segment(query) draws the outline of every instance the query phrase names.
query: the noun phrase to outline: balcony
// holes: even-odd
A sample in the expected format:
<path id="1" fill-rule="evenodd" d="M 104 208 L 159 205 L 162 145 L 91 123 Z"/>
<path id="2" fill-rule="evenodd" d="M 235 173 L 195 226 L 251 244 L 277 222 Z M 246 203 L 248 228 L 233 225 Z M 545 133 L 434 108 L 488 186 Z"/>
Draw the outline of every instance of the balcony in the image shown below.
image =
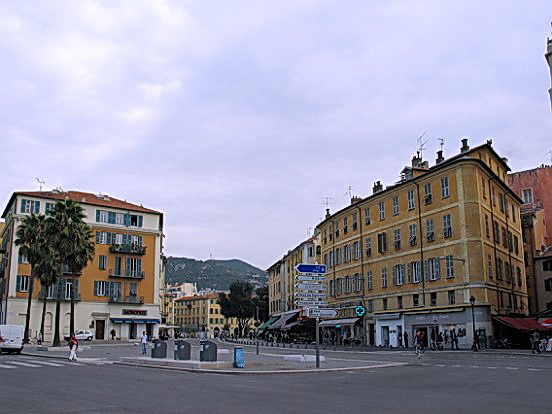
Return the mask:
<path id="1" fill-rule="evenodd" d="M 145 278 L 145 272 L 143 271 L 128 271 L 124 272 L 116 269 L 110 269 L 109 272 L 109 277 L 120 278 L 137 279 L 141 280 Z"/>
<path id="2" fill-rule="evenodd" d="M 109 297 L 109 303 L 130 304 L 137 304 L 139 305 L 144 303 L 144 297 L 142 296 L 136 296 L 132 295 L 130 296 L 120 296 L 114 297 L 116 296 Z"/>
<path id="3" fill-rule="evenodd" d="M 63 268 L 63 274 L 65 275 L 69 275 L 78 276 L 82 275 L 82 269 L 80 270 L 75 270 L 71 269 L 68 265 L 64 265 Z"/>
<path id="4" fill-rule="evenodd" d="M 146 248 L 147 247 L 136 244 L 132 243 L 134 244 L 112 244 L 110 247 L 110 252 L 113 253 L 127 254 L 140 255 L 145 255 L 146 253 Z"/>

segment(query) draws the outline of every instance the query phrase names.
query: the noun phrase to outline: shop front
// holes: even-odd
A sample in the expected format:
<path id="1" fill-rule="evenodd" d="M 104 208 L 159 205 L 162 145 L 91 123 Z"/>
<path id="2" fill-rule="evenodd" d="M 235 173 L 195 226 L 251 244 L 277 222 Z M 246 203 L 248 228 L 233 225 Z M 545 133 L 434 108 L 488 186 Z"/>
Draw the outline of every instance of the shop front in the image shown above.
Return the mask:
<path id="1" fill-rule="evenodd" d="M 159 319 L 134 317 L 111 317 L 110 320 L 117 337 L 129 340 L 138 340 L 142 335 L 144 331 L 150 340 L 158 335 L 158 328 L 160 321 Z"/>
<path id="2" fill-rule="evenodd" d="M 395 314 L 376 315 L 374 316 L 375 322 L 376 346 L 393 347 L 402 347 L 403 345 L 404 319 L 400 313 L 393 313 Z"/>
<path id="3" fill-rule="evenodd" d="M 343 345 L 347 346 L 354 345 L 361 345 L 363 341 L 363 330 L 360 316 L 351 318 L 324 320 L 318 323 L 321 330 L 321 338 L 323 345 Z"/>

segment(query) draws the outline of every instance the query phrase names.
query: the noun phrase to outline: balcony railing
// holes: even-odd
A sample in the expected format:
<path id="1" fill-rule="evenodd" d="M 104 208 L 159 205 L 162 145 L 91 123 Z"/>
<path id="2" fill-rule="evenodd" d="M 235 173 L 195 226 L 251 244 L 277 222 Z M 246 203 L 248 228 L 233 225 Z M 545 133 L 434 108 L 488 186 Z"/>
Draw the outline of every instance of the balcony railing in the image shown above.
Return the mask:
<path id="1" fill-rule="evenodd" d="M 144 302 L 144 297 L 142 296 L 136 296 L 133 295 L 129 296 L 120 296 L 114 297 L 116 296 L 109 297 L 109 303 L 133 304 L 143 304 Z"/>
<path id="2" fill-rule="evenodd" d="M 110 247 L 110 252 L 113 253 L 131 254 L 140 255 L 145 255 L 146 251 L 146 247 L 136 244 L 132 243 L 134 244 L 112 244 Z"/>
<path id="3" fill-rule="evenodd" d="M 121 278 L 140 279 L 144 279 L 145 275 L 145 271 L 125 271 L 127 272 L 116 270 L 118 269 L 110 269 L 109 272 L 109 276 L 112 277 Z"/>
<path id="4" fill-rule="evenodd" d="M 64 265 L 63 268 L 63 274 L 79 276 L 80 275 L 82 275 L 82 270 L 75 270 L 71 269 L 68 265 Z"/>

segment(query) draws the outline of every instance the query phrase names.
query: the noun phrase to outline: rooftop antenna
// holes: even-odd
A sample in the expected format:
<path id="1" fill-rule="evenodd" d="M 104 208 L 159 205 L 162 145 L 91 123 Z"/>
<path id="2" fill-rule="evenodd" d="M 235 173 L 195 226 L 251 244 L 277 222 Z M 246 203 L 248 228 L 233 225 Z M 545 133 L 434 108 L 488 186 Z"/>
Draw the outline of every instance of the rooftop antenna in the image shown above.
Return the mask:
<path id="1" fill-rule="evenodd" d="M 42 191 L 42 187 L 45 183 L 45 181 L 41 181 L 38 177 L 35 177 L 36 181 L 40 184 L 39 185 L 40 190 L 39 188 L 40 193 Z"/>
<path id="2" fill-rule="evenodd" d="M 550 162 L 552 165 L 552 149 L 551 151 L 549 151 L 545 154 L 549 156 L 550 156 Z"/>
<path id="3" fill-rule="evenodd" d="M 345 194 L 343 195 L 348 195 L 350 200 L 352 197 L 352 191 L 353 187 L 352 186 L 348 186 Z"/>
<path id="4" fill-rule="evenodd" d="M 427 141 L 422 141 L 423 137 L 425 136 L 428 131 L 426 130 L 418 139 L 417 137 L 418 150 L 420 158 L 424 159 L 423 158 L 423 150 L 425 150 L 425 143 L 426 145 Z"/>
<path id="5" fill-rule="evenodd" d="M 445 137 L 440 137 L 438 138 L 440 149 L 442 152 L 444 145 L 445 141 Z"/>
<path id="6" fill-rule="evenodd" d="M 322 197 L 322 203 L 325 207 L 327 210 L 330 206 L 332 200 L 333 202 L 333 198 L 331 197 Z"/>
<path id="7" fill-rule="evenodd" d="M 309 225 L 306 229 L 307 236 L 311 237 L 309 236 L 311 236 L 312 227 L 310 226 Z"/>

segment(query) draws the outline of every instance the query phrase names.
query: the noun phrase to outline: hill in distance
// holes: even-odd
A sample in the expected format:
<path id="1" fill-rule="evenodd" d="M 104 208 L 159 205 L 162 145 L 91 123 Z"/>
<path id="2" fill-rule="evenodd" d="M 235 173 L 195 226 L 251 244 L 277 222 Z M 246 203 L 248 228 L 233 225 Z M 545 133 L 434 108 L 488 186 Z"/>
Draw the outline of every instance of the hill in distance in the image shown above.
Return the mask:
<path id="1" fill-rule="evenodd" d="M 187 258 L 169 256 L 167 260 L 166 277 L 167 283 L 173 284 L 185 282 L 193 282 L 197 283 L 198 290 L 209 288 L 217 290 L 225 290 L 229 289 L 230 284 L 235 280 L 245 281 L 250 283 L 256 288 L 268 284 L 268 273 L 239 259 L 221 260 L 208 260 L 204 261 Z"/>

